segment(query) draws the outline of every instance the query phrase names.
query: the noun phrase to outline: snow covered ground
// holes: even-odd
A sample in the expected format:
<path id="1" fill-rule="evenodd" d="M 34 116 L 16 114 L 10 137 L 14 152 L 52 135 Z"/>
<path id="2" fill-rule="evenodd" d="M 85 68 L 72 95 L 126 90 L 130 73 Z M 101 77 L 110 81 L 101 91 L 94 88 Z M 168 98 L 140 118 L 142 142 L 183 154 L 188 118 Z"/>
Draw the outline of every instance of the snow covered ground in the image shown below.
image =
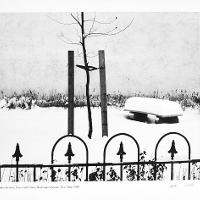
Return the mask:
<path id="1" fill-rule="evenodd" d="M 92 111 L 94 130 L 92 139 L 88 139 L 87 134 L 88 129 L 87 114 L 86 108 L 75 108 L 75 134 L 83 139 L 87 143 L 89 150 L 89 162 L 103 162 L 103 149 L 108 139 L 112 136 L 121 132 L 131 134 L 139 143 L 141 151 L 147 151 L 147 159 L 153 159 L 155 146 L 161 136 L 168 132 L 172 132 L 177 131 L 187 137 L 191 145 L 191 158 L 200 158 L 200 112 L 197 110 L 187 109 L 182 116 L 179 117 L 181 123 L 169 124 L 160 124 L 139 122 L 132 120 L 129 113 L 117 108 L 109 107 L 108 110 L 108 121 L 109 137 L 101 137 L 101 112 L 100 108 L 93 108 Z M 23 156 L 20 161 L 20 163 L 41 163 L 46 164 L 50 163 L 51 150 L 56 140 L 62 136 L 67 134 L 67 109 L 59 108 L 41 108 L 37 107 L 30 110 L 15 109 L 15 110 L 0 109 L 0 119 L 1 127 L 0 132 L 1 136 L 0 145 L 0 163 L 3 164 L 12 162 L 12 155 L 15 150 L 16 143 L 20 143 L 20 149 Z M 129 139 L 127 139 L 123 136 L 114 140 L 109 144 L 107 154 L 107 161 L 114 162 L 119 162 L 119 156 L 116 155 L 121 141 L 124 143 L 124 147 L 126 154 L 124 157 L 124 161 L 136 161 L 137 150 L 135 144 Z M 172 140 L 174 139 L 178 153 L 175 155 L 175 159 L 187 159 L 188 148 L 186 142 L 179 136 L 172 135 L 168 137 L 160 143 L 158 150 L 158 160 L 170 160 L 170 156 L 167 151 L 170 149 Z M 85 157 L 83 145 L 79 142 L 78 144 L 75 140 L 71 140 L 72 144 L 72 149 L 75 155 L 72 159 L 72 162 L 85 162 Z M 68 143 L 69 140 L 65 139 L 57 146 L 55 153 L 55 157 L 58 163 L 66 163 L 67 159 L 63 156 L 66 152 Z"/>

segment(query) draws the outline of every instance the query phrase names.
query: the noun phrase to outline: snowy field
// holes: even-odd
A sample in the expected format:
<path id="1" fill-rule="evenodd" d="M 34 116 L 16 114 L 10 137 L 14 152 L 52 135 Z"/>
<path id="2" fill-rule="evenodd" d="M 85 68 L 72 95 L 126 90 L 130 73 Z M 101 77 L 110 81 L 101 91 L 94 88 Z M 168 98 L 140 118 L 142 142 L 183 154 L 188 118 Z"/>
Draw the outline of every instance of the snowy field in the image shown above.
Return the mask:
<path id="1" fill-rule="evenodd" d="M 107 140 L 112 136 L 118 133 L 127 133 L 133 136 L 139 143 L 141 151 L 147 151 L 147 159 L 153 159 L 155 146 L 160 137 L 166 133 L 175 131 L 180 133 L 187 137 L 191 145 L 191 159 L 200 158 L 200 114 L 198 110 L 190 109 L 185 110 L 183 116 L 179 117 L 180 123 L 170 124 L 161 124 L 149 123 L 140 122 L 132 120 L 129 113 L 117 108 L 111 107 L 108 108 L 108 121 L 109 137 L 102 137 L 101 128 L 101 112 L 100 108 L 93 108 L 92 111 L 94 131 L 92 139 L 88 139 L 87 135 L 88 133 L 87 111 L 85 107 L 83 108 L 75 108 L 75 134 L 83 139 L 89 147 L 89 162 L 103 162 L 103 149 Z M 20 163 L 37 163 L 46 164 L 50 163 L 51 150 L 56 140 L 62 136 L 67 134 L 67 109 L 59 108 L 42 108 L 36 107 L 30 110 L 15 109 L 13 110 L 1 109 L 0 112 L 1 132 L 0 149 L 0 163 L 3 164 L 15 163 L 12 159 L 12 155 L 15 150 L 16 143 L 20 143 L 20 149 L 23 156 L 20 161 Z M 121 141 L 124 143 L 124 147 L 126 154 L 124 157 L 124 161 L 136 161 L 137 150 L 135 145 L 130 139 L 126 139 L 125 136 L 121 136 L 109 144 L 107 154 L 107 161 L 112 162 L 119 162 L 119 156 L 116 155 Z M 158 149 L 158 160 L 170 160 L 170 156 L 167 151 L 170 149 L 172 140 L 174 139 L 178 153 L 175 155 L 175 159 L 188 159 L 188 150 L 186 142 L 179 136 L 171 135 L 162 141 Z M 72 143 L 72 148 L 75 155 L 72 159 L 72 162 L 85 162 L 85 157 L 83 145 L 77 142 L 73 138 Z M 55 152 L 55 158 L 58 163 L 66 163 L 67 159 L 63 156 L 66 152 L 68 143 L 69 140 L 65 139 L 60 142 Z"/>
<path id="2" fill-rule="evenodd" d="M 134 182 L 126 182 L 122 184 L 118 182 L 107 182 L 103 184 L 99 182 L 76 183 L 78 187 L 74 189 L 74 183 L 46 183 L 25 183 L 21 182 L 15 186 L 22 189 L 1 189 L 1 196 L 11 199 L 15 198 L 20 199 L 40 199 L 44 197 L 49 199 L 62 198 L 65 192 L 69 198 L 76 199 L 81 199 L 85 198 L 90 199 L 114 199 L 132 199 L 135 197 L 141 199 L 181 199 L 196 198 L 199 193 L 200 186 L 198 181 L 170 182 L 146 182 L 142 181 Z M 0 156 L 1 164 L 6 163 L 10 163 L 13 152 L 14 153 L 16 142 L 19 142 L 21 151 L 23 155 L 19 163 L 49 163 L 51 149 L 56 140 L 67 133 L 67 109 L 57 108 L 41 108 L 37 107 L 31 110 L 26 110 L 18 109 L 12 110 L 0 109 L 1 130 L 0 151 Z M 187 109 L 180 118 L 180 123 L 176 124 L 159 124 L 138 122 L 130 119 L 130 115 L 122 109 L 108 107 L 109 137 L 101 138 L 101 121 L 100 108 L 96 108 L 92 109 L 94 128 L 92 141 L 87 138 L 87 113 L 86 108 L 75 108 L 75 133 L 86 141 L 89 148 L 90 155 L 89 160 L 92 162 L 103 160 L 103 148 L 107 140 L 113 135 L 120 132 L 125 132 L 134 136 L 140 144 L 141 150 L 146 150 L 150 157 L 153 158 L 155 145 L 159 138 L 168 131 L 178 131 L 187 137 L 191 144 L 192 150 L 192 158 L 200 158 L 200 147 L 199 143 L 200 139 L 200 115 L 198 110 Z M 163 159 L 171 159 L 167 152 L 171 145 L 171 140 L 175 139 L 178 153 L 183 154 L 182 159 L 187 151 L 187 146 L 181 138 L 171 137 L 166 140 L 159 149 L 161 156 L 163 155 Z M 119 145 L 119 143 L 122 139 L 124 143 L 124 148 L 127 154 L 125 159 L 128 155 L 129 148 L 133 145 L 128 145 L 128 141 L 124 138 L 120 138 L 110 147 L 111 154 L 110 159 L 119 159 L 116 155 Z M 74 147 L 72 142 L 73 153 L 83 155 L 81 144 L 80 146 Z M 66 152 L 68 142 L 63 140 L 64 150 L 56 153 L 62 155 Z M 6 183 L 6 187 L 15 187 L 14 183 Z M 133 149 L 132 153 L 136 151 L 135 145 Z"/>

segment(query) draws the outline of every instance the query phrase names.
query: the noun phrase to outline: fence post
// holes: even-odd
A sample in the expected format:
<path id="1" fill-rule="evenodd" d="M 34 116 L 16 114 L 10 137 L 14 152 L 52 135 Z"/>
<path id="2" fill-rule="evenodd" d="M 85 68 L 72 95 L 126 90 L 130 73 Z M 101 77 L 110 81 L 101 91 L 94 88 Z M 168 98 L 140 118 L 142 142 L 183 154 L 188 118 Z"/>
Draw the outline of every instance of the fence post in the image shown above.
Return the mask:
<path id="1" fill-rule="evenodd" d="M 18 168 L 19 162 L 19 158 L 21 158 L 23 156 L 20 151 L 19 145 L 17 142 L 15 153 L 11 156 L 14 158 L 16 158 L 16 182 L 20 181 L 19 180 Z"/>
<path id="2" fill-rule="evenodd" d="M 68 134 L 73 135 L 74 135 L 74 51 L 68 51 Z"/>
<path id="3" fill-rule="evenodd" d="M 34 166 L 33 171 L 33 179 L 35 183 L 36 181 L 36 166 Z"/>
<path id="4" fill-rule="evenodd" d="M 1 181 L 1 166 L 0 168 L 0 183 Z"/>
<path id="5" fill-rule="evenodd" d="M 189 142 L 187 138 L 183 135 L 177 132 L 171 132 L 164 134 L 158 141 L 156 145 L 155 152 L 155 163 L 157 160 L 157 150 L 158 146 L 162 139 L 169 135 L 173 135 L 173 134 L 181 136 L 186 142 L 188 146 L 188 161 L 189 159 L 188 168 L 188 180 L 190 180 L 190 167 L 191 151 L 191 147 Z M 172 144 L 170 150 L 169 149 L 168 153 L 171 153 L 171 159 L 172 161 L 170 162 L 173 162 L 174 154 L 179 153 L 176 151 L 175 144 L 174 140 L 173 139 Z M 171 163 L 171 179 L 173 179 L 173 163 Z M 154 181 L 156 178 L 156 173 L 154 170 Z"/>
<path id="6" fill-rule="evenodd" d="M 154 165 L 153 163 L 154 171 L 154 179 L 156 182 L 156 176 L 157 172 L 156 165 L 156 159 Z"/>
<path id="7" fill-rule="evenodd" d="M 123 156 L 126 155 L 126 151 L 125 153 L 123 146 L 123 144 L 121 141 L 120 145 L 117 155 L 121 156 L 120 157 L 120 179 L 122 182 L 123 178 Z"/>
<path id="8" fill-rule="evenodd" d="M 123 136 L 121 135 L 126 136 L 132 139 L 136 145 L 137 147 L 138 152 L 136 153 L 138 153 L 137 158 L 138 165 L 137 172 L 138 175 L 137 180 L 140 180 L 139 174 L 140 172 L 139 166 L 140 158 L 140 148 L 139 144 L 136 139 L 132 136 L 126 133 L 119 133 L 115 135 L 110 138 L 105 145 L 103 153 L 103 181 L 105 181 L 106 177 L 106 155 L 107 147 L 111 140 L 115 138 L 116 137 L 121 136 Z M 125 153 L 123 149 L 123 144 L 120 144 L 119 152 L 116 154 L 121 156 L 120 157 L 123 159 L 123 155 L 125 155 Z M 121 165 L 123 165 L 122 163 Z"/>
<path id="9" fill-rule="evenodd" d="M 140 164 L 138 160 L 137 169 L 137 180 L 140 180 Z"/>
<path id="10" fill-rule="evenodd" d="M 171 180 L 175 179 L 174 178 L 174 165 L 172 160 L 171 165 Z"/>
<path id="11" fill-rule="evenodd" d="M 88 179 L 88 171 L 89 153 L 88 148 L 86 144 L 83 139 L 82 139 L 79 137 L 75 135 L 71 135 L 67 134 L 68 135 L 65 135 L 61 137 L 57 140 L 53 146 L 52 150 L 51 151 L 51 168 L 50 166 L 51 170 L 51 181 L 53 182 L 55 179 L 55 173 L 53 165 L 54 163 L 54 152 L 56 147 L 59 142 L 65 138 L 69 137 L 79 139 L 77 140 L 81 141 L 85 148 L 86 152 L 86 182 Z M 71 157 L 74 155 L 73 152 L 69 152 L 73 150 L 72 149 L 70 150 L 71 147 L 69 147 L 70 145 L 68 144 L 69 153 L 68 151 L 66 154 L 66 155 L 68 158 L 69 160 L 69 155 L 72 154 L 70 158 L 70 163 L 71 161 Z"/>
<path id="12" fill-rule="evenodd" d="M 86 163 L 86 181 L 88 181 L 88 168 L 89 166 L 87 162 Z"/>
<path id="13" fill-rule="evenodd" d="M 188 179 L 189 181 L 191 177 L 190 172 L 191 171 L 190 168 L 191 166 L 189 161 L 188 166 Z"/>
<path id="14" fill-rule="evenodd" d="M 105 55 L 104 50 L 100 50 L 99 53 L 99 64 L 100 80 L 100 93 L 101 107 L 101 111 L 102 127 L 102 137 L 104 136 L 108 136 L 108 131 L 107 114 L 107 103 L 106 86 L 106 81 L 105 64 Z"/>
<path id="15" fill-rule="evenodd" d="M 173 180 L 174 176 L 174 166 L 173 162 L 174 158 L 174 155 L 178 153 L 175 147 L 175 142 L 173 139 L 170 150 L 167 152 L 171 154 L 171 161 L 172 159 L 171 166 L 171 180 Z"/>
<path id="16" fill-rule="evenodd" d="M 68 181 L 71 181 L 71 165 L 70 167 L 71 162 L 71 158 L 75 155 L 72 150 L 71 144 L 69 141 L 68 146 L 68 148 L 66 153 L 65 156 L 68 157 L 68 165 L 69 163 L 68 171 L 69 175 L 68 173 Z"/>

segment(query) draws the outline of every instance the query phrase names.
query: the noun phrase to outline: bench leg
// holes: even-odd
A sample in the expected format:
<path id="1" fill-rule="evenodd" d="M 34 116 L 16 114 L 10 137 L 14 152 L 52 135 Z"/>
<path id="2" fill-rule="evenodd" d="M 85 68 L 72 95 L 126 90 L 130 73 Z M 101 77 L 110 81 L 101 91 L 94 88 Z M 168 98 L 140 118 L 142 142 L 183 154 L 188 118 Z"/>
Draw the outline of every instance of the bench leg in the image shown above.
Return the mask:
<path id="1" fill-rule="evenodd" d="M 177 116 L 173 117 L 159 117 L 158 123 L 169 123 L 167 124 L 175 123 L 179 123 L 179 120 Z"/>
<path id="2" fill-rule="evenodd" d="M 146 122 L 147 120 L 147 114 L 139 113 L 133 113 L 134 115 L 134 120 L 142 122 Z"/>

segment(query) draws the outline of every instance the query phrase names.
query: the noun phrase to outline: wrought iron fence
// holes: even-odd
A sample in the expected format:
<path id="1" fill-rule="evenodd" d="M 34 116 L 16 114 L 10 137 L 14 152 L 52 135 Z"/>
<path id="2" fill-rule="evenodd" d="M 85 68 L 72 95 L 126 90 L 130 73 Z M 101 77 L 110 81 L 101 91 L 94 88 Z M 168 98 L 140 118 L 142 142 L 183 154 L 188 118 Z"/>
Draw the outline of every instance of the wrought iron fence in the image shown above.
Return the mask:
<path id="1" fill-rule="evenodd" d="M 103 162 L 93 163 L 89 162 L 89 151 L 87 145 L 80 137 L 73 135 L 66 135 L 58 139 L 53 146 L 51 153 L 51 164 L 19 164 L 19 159 L 23 156 L 20 151 L 19 144 L 17 144 L 15 153 L 12 155 L 16 160 L 16 164 L 6 164 L 0 165 L 0 182 L 47 182 L 70 181 L 140 181 L 149 180 L 153 181 L 158 180 L 165 180 L 170 177 L 170 180 L 200 180 L 200 159 L 191 159 L 191 149 L 190 144 L 186 137 L 179 133 L 175 132 L 171 132 L 162 136 L 158 141 L 155 147 L 155 156 L 153 160 L 145 161 L 145 156 L 146 152 L 140 152 L 140 147 L 138 142 L 133 136 L 126 133 L 118 133 L 110 138 L 105 145 L 103 153 Z M 172 142 L 171 147 L 168 152 L 171 156 L 171 161 L 157 161 L 157 150 L 160 143 L 163 139 L 170 135 L 176 135 L 182 137 L 188 145 L 188 160 L 174 160 L 175 154 L 178 153 L 175 146 L 175 142 L 173 139 Z M 67 158 L 68 162 L 67 164 L 54 164 L 54 151 L 58 143 L 65 138 L 69 138 L 72 137 L 82 142 L 85 149 L 86 160 L 82 163 L 72 163 L 73 156 L 75 156 L 71 142 L 68 143 L 68 147 L 66 153 L 64 154 Z M 120 142 L 119 149 L 116 153 L 119 157 L 120 162 L 106 162 L 107 154 L 107 148 L 111 141 L 118 136 L 124 136 L 130 138 L 135 143 L 137 150 L 137 160 L 134 162 L 124 162 L 124 157 L 126 154 L 123 142 Z"/>

